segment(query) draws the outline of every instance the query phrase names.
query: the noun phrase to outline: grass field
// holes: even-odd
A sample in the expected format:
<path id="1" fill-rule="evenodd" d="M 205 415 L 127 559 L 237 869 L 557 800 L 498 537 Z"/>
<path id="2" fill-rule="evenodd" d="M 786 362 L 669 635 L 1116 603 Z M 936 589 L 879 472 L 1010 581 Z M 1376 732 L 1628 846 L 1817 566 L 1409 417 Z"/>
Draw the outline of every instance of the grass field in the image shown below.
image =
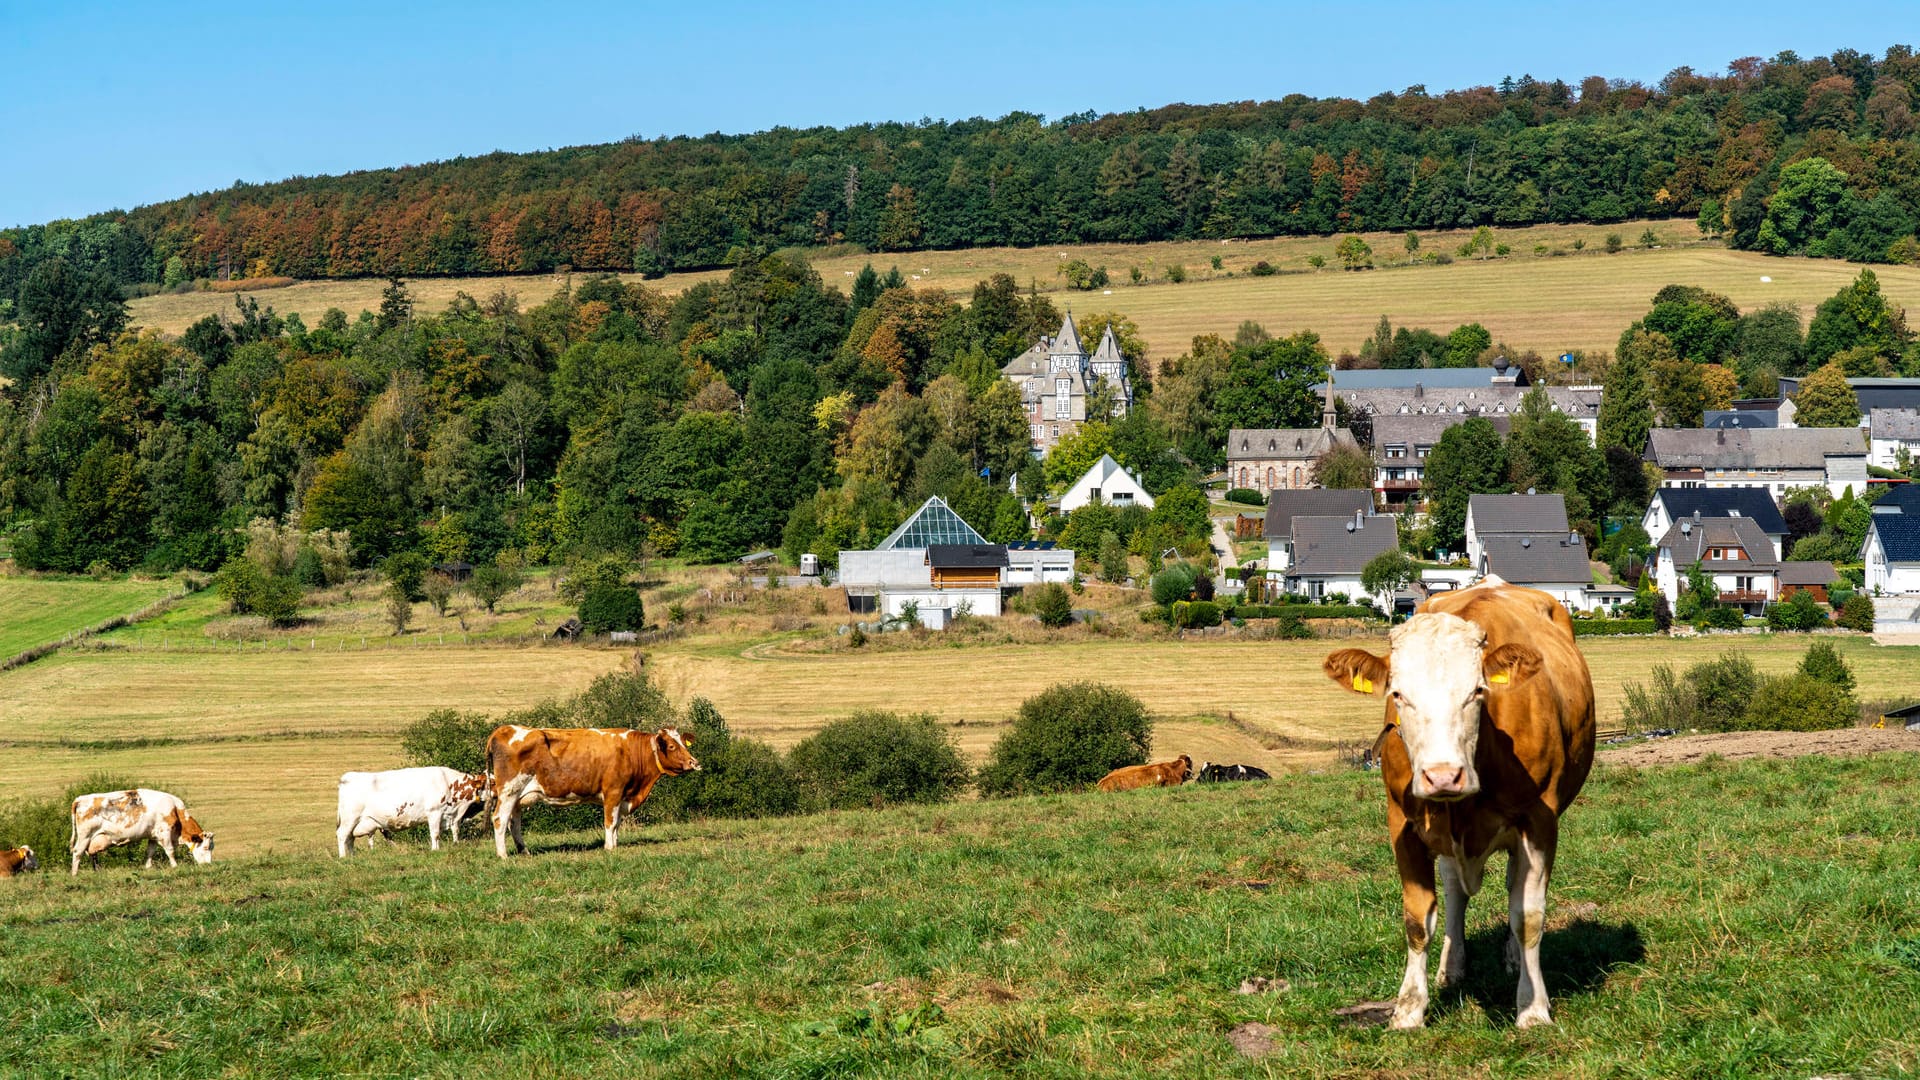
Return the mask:
<path id="1" fill-rule="evenodd" d="M 1598 226 L 1545 226 L 1495 231 L 1515 252 L 1510 258 L 1405 268 L 1400 234 L 1366 234 L 1381 268 L 1368 274 L 1332 270 L 1334 238 L 1321 237 L 904 253 L 897 255 L 827 255 L 813 261 L 825 280 L 850 289 L 851 275 L 867 262 L 919 276 L 915 286 L 942 288 L 964 300 L 974 283 L 1000 271 L 1054 293 L 1054 302 L 1086 312 L 1117 310 L 1135 319 L 1155 358 L 1178 355 L 1196 333 L 1231 335 L 1243 319 L 1259 321 L 1272 333 L 1315 329 L 1334 351 L 1357 348 L 1383 313 L 1399 324 L 1428 326 L 1445 332 L 1461 322 L 1479 321 L 1502 343 L 1551 355 L 1570 348 L 1611 349 L 1628 323 L 1645 314 L 1654 291 L 1675 282 L 1702 286 L 1729 295 L 1743 310 L 1776 300 L 1797 302 L 1805 315 L 1859 272 L 1857 266 L 1833 260 L 1771 258 L 1701 243 L 1692 222 L 1678 220 Z M 261 301 L 314 324 L 329 306 L 350 313 L 378 308 L 383 279 L 307 282 L 258 294 Z M 439 310 L 458 290 L 480 297 L 504 286 L 528 306 L 546 300 L 565 280 L 550 274 L 485 278 L 415 280 L 410 286 L 424 310 Z M 132 303 L 134 323 L 176 333 L 207 313 L 232 311 L 231 294 L 190 293 L 143 298 Z M 1069 257 L 1107 266 L 1114 280 L 1109 294 L 1068 292 L 1056 268 Z M 1920 267 L 1874 267 L 1891 302 L 1920 309 Z M 1617 232 L 1631 245 L 1651 226 L 1664 246 L 1604 254 L 1604 236 Z M 1253 278 L 1246 269 L 1261 260 L 1287 271 L 1306 271 L 1314 253 L 1328 257 L 1329 269 Z M 671 293 L 722 275 L 719 271 L 671 275 L 650 285 Z M 1453 252 L 1469 232 L 1422 233 L 1424 251 Z M 1185 266 L 1189 281 L 1175 286 L 1163 280 L 1167 266 Z M 1131 285 L 1127 271 L 1140 266 L 1149 284 Z M 1539 244 L 1566 257 L 1534 255 Z"/>
<path id="2" fill-rule="evenodd" d="M 0 1058 L 23 1075 L 432 1075 L 757 1077 L 1212 1076 L 1891 1076 L 1920 1069 L 1911 1003 L 1920 992 L 1920 828 L 1909 811 L 1920 790 L 1920 756 L 1905 754 L 1632 771 L 1602 768 L 1565 821 L 1542 953 L 1557 1027 L 1513 1031 L 1513 981 L 1499 967 L 1505 910 L 1497 872 L 1469 912 L 1469 979 L 1437 997 L 1424 1033 L 1349 1027 L 1332 1010 L 1393 994 L 1403 965 L 1396 877 L 1384 839 L 1378 778 L 1348 773 L 1236 785 L 630 830 L 620 851 L 584 850 L 592 837 L 532 833 L 535 855 L 502 864 L 478 844 L 433 854 L 411 845 L 340 863 L 313 850 L 158 872 L 41 873 L 0 883 L 8 963 L 0 966 Z M 1228 1033 L 1247 1023 L 1266 1024 L 1264 1058 L 1241 1057 Z M 1255 975 L 1285 982 L 1280 993 L 1238 995 L 1235 987 Z"/>
<path id="3" fill-rule="evenodd" d="M 0 661 L 32 648 L 52 642 L 117 616 L 129 614 L 179 589 L 178 583 L 160 580 L 90 581 L 0 577 Z"/>

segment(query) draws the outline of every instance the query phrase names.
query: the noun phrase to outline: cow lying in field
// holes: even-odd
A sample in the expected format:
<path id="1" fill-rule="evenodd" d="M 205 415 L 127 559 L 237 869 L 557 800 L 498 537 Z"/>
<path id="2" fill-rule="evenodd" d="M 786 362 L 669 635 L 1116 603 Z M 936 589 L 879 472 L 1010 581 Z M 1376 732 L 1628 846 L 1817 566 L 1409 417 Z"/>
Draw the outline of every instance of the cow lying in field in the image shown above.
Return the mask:
<path id="1" fill-rule="evenodd" d="M 0 878 L 10 877 L 20 873 L 37 870 L 39 863 L 31 847 L 24 846 L 16 848 L 0 850 Z"/>
<path id="2" fill-rule="evenodd" d="M 1197 775 L 1197 782 L 1203 783 L 1233 782 L 1263 780 L 1271 780 L 1271 774 L 1257 767 L 1245 765 L 1225 765 L 1214 763 L 1204 763 Z"/>
<path id="3" fill-rule="evenodd" d="M 606 849 L 615 849 L 621 816 L 638 809 L 662 776 L 677 776 L 701 769 L 686 740 L 675 727 L 652 732 L 629 729 L 530 728 L 504 724 L 491 733 L 487 746 L 488 769 L 493 778 L 493 823 L 497 854 L 506 859 L 509 831 L 517 852 L 526 853 L 519 808 L 531 804 L 571 805 L 590 801 L 602 806 Z"/>
<path id="4" fill-rule="evenodd" d="M 1098 790 L 1110 792 L 1131 790 L 1146 787 L 1181 786 L 1193 775 L 1191 758 L 1184 754 L 1169 761 L 1119 768 L 1110 772 L 1098 782 Z"/>
<path id="5" fill-rule="evenodd" d="M 97 856 L 109 848 L 143 839 L 147 841 L 146 867 L 152 868 L 156 850 L 163 851 L 170 867 L 177 867 L 174 847 L 188 844 L 192 860 L 203 865 L 213 862 L 214 835 L 204 831 L 179 798 L 167 793 L 145 788 L 83 795 L 72 803 L 71 873 L 76 875 L 83 855 L 97 862 Z"/>
<path id="6" fill-rule="evenodd" d="M 376 772 L 347 772 L 339 779 L 336 837 L 339 857 L 348 857 L 355 839 L 365 836 L 371 849 L 375 835 L 423 824 L 427 825 L 432 850 L 438 850 L 442 829 L 450 827 L 454 842 L 458 841 L 458 824 L 485 795 L 485 777 L 442 767 L 420 767 Z"/>
<path id="7" fill-rule="evenodd" d="M 1390 1022 L 1397 1028 L 1421 1027 L 1428 1002 L 1427 949 L 1436 924 L 1435 863 L 1445 894 L 1445 932 L 1438 984 L 1457 984 L 1465 977 L 1465 907 L 1481 886 L 1486 861 L 1493 852 L 1506 851 L 1510 930 L 1506 962 L 1518 972 L 1517 1027 L 1552 1023 L 1540 961 L 1547 885 L 1557 850 L 1558 818 L 1573 801 L 1592 767 L 1595 745 L 1595 698 L 1589 670 L 1574 641 L 1569 615 L 1550 595 L 1490 578 L 1471 588 L 1438 594 L 1390 634 L 1390 656 L 1381 657 L 1359 649 L 1340 649 L 1324 659 L 1324 672 L 1337 683 L 1358 693 L 1384 695 L 1386 733 L 1380 741 L 1382 777 L 1388 794 L 1388 830 L 1402 884 L 1407 966 Z"/>

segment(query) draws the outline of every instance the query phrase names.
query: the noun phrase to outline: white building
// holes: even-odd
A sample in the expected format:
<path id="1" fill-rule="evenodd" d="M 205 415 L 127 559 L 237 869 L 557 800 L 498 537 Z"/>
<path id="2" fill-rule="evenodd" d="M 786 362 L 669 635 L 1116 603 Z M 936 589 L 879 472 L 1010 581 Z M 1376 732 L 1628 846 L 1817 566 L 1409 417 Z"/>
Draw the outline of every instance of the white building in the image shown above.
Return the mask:
<path id="1" fill-rule="evenodd" d="M 1654 462 L 1665 474 L 1664 484 L 1681 487 L 1764 487 L 1777 500 L 1791 487 L 1825 486 L 1836 497 L 1850 488 L 1857 494 L 1866 491 L 1868 446 L 1862 428 L 1794 428 L 1725 430 L 1655 428 L 1649 434 L 1645 459 Z"/>
<path id="2" fill-rule="evenodd" d="M 1746 517 L 1754 521 L 1772 542 L 1776 558 L 1785 559 L 1785 542 L 1788 531 L 1778 506 L 1765 488 L 1687 488 L 1666 486 L 1655 489 L 1648 509 L 1643 516 L 1642 526 L 1650 541 L 1663 537 L 1677 520 L 1698 514 L 1706 518 Z"/>
<path id="3" fill-rule="evenodd" d="M 1338 593 L 1361 603 L 1376 603 L 1384 608 L 1392 603 L 1392 596 L 1370 594 L 1361 583 L 1362 570 L 1374 557 L 1398 547 L 1397 519 L 1392 516 L 1373 516 L 1357 513 L 1346 517 L 1295 517 L 1292 521 L 1294 563 L 1285 575 L 1285 590 L 1317 598 Z"/>
<path id="4" fill-rule="evenodd" d="M 912 606 L 924 624 L 942 629 L 954 615 L 997 616 L 1002 613 L 1010 560 L 1007 546 L 988 543 L 936 495 L 874 549 L 839 552 L 839 583 L 845 588 L 850 612 L 897 619 Z M 1052 548 L 1051 563 L 1063 558 L 1070 568 L 1074 553 Z"/>
<path id="5" fill-rule="evenodd" d="M 1899 470 L 1901 451 L 1905 451 L 1908 456 L 1908 463 L 1920 462 L 1920 410 L 1874 408 L 1868 414 L 1869 449 L 1868 461 L 1870 465 L 1891 470 Z"/>
<path id="6" fill-rule="evenodd" d="M 1779 596 L 1778 572 L 1781 564 L 1772 541 L 1751 518 L 1690 516 L 1681 519 L 1658 539 L 1654 569 L 1657 588 L 1676 606 L 1689 569 L 1697 562 L 1713 581 L 1719 602 L 1735 605 L 1754 615 Z"/>
<path id="7" fill-rule="evenodd" d="M 1593 577 L 1584 540 L 1578 533 L 1563 532 L 1556 534 L 1524 535 L 1503 534 L 1483 536 L 1475 565 L 1483 576 L 1496 577 L 1509 583 L 1547 592 L 1571 612 L 1592 606 Z"/>
<path id="8" fill-rule="evenodd" d="M 1060 497 L 1059 509 L 1064 515 L 1090 503 L 1104 503 L 1114 507 L 1139 506 L 1150 509 L 1155 505 L 1153 497 L 1148 493 L 1137 477 L 1127 472 L 1109 455 L 1104 455 Z"/>
<path id="9" fill-rule="evenodd" d="M 1269 496 L 1263 532 L 1269 547 L 1267 566 L 1270 576 L 1288 570 L 1293 562 L 1293 524 L 1297 517 L 1334 517 L 1343 519 L 1374 512 L 1371 492 L 1361 489 L 1275 489 Z"/>
<path id="10" fill-rule="evenodd" d="M 1485 541 L 1491 537 L 1554 536 L 1564 537 L 1569 529 L 1564 497 L 1559 494 L 1507 494 L 1478 494 L 1470 496 L 1464 531 L 1464 535 L 1469 563 L 1477 568 L 1483 565 Z"/>
<path id="11" fill-rule="evenodd" d="M 1896 487 L 1872 505 L 1872 519 L 1864 545 L 1865 585 L 1867 591 L 1876 595 L 1920 593 L 1920 485 L 1908 484 Z"/>

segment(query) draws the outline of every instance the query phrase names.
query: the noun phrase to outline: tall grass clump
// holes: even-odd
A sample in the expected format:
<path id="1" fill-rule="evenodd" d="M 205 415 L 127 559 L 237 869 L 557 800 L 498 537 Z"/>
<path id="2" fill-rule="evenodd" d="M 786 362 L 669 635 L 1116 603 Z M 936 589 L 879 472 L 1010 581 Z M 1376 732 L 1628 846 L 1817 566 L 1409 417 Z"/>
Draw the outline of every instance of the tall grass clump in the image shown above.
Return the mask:
<path id="1" fill-rule="evenodd" d="M 1084 682 L 1056 685 L 1023 702 L 1012 728 L 996 742 L 978 780 L 980 791 L 988 797 L 1064 791 L 1092 785 L 1114 768 L 1145 763 L 1150 750 L 1153 721 L 1142 701 L 1125 691 L 1105 684 Z"/>
<path id="2" fill-rule="evenodd" d="M 1669 664 L 1656 665 L 1647 684 L 1628 683 L 1624 689 L 1623 719 L 1628 732 L 1695 729 L 1711 732 L 1750 730 L 1816 731 L 1853 726 L 1859 711 L 1852 695 L 1853 674 L 1830 642 L 1815 641 L 1796 672 L 1781 676 L 1761 676 L 1745 653 L 1731 650 L 1716 659 L 1696 664 L 1679 673 Z"/>

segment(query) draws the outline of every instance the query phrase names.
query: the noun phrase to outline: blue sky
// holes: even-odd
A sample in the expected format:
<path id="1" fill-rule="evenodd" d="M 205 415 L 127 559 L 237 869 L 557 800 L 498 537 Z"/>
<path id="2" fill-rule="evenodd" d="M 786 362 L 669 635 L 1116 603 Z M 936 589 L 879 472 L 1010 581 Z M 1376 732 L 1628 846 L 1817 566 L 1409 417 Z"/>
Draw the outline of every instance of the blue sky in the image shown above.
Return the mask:
<path id="1" fill-rule="evenodd" d="M 1142 2 L 813 4 L 701 3 L 430 3 L 148 4 L 0 2 L 0 227 L 75 216 L 254 181 L 411 163 L 500 149 L 522 151 L 651 135 L 1035 112 L 1051 116 L 1166 104 L 1278 98 L 1292 92 L 1360 97 L 1421 83 L 1434 90 L 1493 83 L 1506 74 L 1577 80 L 1591 74 L 1655 81 L 1678 65 L 1719 72 L 1734 57 L 1792 50 L 1809 57 L 1847 46 L 1876 54 L 1915 37 L 1911 6 L 1870 0 L 1854 3 L 1472 4 L 1417 3 L 1285 4 Z"/>

